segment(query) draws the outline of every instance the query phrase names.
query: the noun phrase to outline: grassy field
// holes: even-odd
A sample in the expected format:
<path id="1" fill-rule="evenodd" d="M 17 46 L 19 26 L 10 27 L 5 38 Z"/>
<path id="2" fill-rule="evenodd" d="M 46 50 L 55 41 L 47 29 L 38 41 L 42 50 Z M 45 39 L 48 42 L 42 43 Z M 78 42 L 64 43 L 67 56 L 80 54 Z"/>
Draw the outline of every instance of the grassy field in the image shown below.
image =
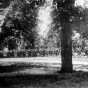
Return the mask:
<path id="1" fill-rule="evenodd" d="M 8 58 L 0 59 L 0 76 L 8 75 L 23 74 L 36 74 L 34 75 L 39 74 L 53 74 L 57 72 L 57 70 L 60 70 L 61 66 L 61 57 L 59 56 L 55 56 L 57 57 L 53 56 L 54 57 L 49 56 L 50 57 L 40 57 L 24 58 Z M 88 72 L 88 58 L 86 57 L 73 57 L 73 69 L 77 71 L 83 71 Z"/>
<path id="2" fill-rule="evenodd" d="M 10 58 L 0 59 L 0 88 L 88 88 L 88 61 L 87 57 L 76 57 L 74 58 L 73 56 L 73 67 L 75 71 L 72 73 L 60 73 L 58 72 L 57 74 L 57 71 L 60 71 L 61 65 L 61 61 L 60 57 L 43 57 L 45 58 L 39 57 L 35 57 L 37 58 Z"/>

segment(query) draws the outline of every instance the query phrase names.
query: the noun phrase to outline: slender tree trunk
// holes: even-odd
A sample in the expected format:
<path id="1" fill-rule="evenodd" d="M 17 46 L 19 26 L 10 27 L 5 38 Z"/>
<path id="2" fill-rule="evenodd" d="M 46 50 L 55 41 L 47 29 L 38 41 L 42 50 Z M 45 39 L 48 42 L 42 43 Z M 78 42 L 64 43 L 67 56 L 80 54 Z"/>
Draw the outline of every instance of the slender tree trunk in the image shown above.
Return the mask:
<path id="1" fill-rule="evenodd" d="M 62 12 L 60 18 L 62 28 L 61 33 L 61 51 L 62 63 L 61 72 L 68 72 L 68 73 L 73 71 L 72 60 L 72 36 L 71 23 L 69 21 L 70 17 L 68 13 L 69 12 Z"/>

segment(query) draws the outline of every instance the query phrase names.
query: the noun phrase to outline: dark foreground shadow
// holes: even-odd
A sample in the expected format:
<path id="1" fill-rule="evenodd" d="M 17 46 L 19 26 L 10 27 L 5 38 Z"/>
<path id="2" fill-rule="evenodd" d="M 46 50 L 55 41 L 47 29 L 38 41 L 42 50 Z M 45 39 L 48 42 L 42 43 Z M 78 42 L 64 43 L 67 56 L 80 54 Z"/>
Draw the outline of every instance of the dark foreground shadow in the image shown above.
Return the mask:
<path id="1" fill-rule="evenodd" d="M 37 85 L 38 84 L 43 85 L 45 81 L 48 82 L 48 81 L 52 83 L 53 82 L 57 81 L 58 79 L 58 75 L 21 75 L 19 76 L 14 76 L 4 77 L 0 77 L 0 88 L 10 88 L 14 85 L 20 85 L 18 84 L 27 85 Z"/>
<path id="2" fill-rule="evenodd" d="M 87 86 L 88 83 L 88 72 L 83 72 L 83 71 L 74 71 L 73 73 L 58 73 L 58 74 L 52 74 L 52 75 L 16 75 L 16 76 L 7 76 L 6 77 L 4 76 L 4 77 L 0 77 L 0 88 L 51 88 L 51 87 L 49 87 L 51 85 L 52 86 L 53 85 L 53 87 L 52 88 L 54 87 L 54 88 L 57 88 L 58 87 L 59 88 L 59 86 L 62 86 L 62 87 L 60 87 L 60 88 L 66 88 L 65 86 L 63 87 L 63 85 L 66 85 L 66 81 L 68 85 L 67 85 L 67 88 L 68 88 L 68 87 L 70 88 L 73 88 L 73 87 L 69 87 L 69 86 L 73 86 L 74 85 L 74 86 L 81 85 L 82 86 L 82 84 L 80 84 L 81 82 L 86 82 L 86 86 Z M 84 86 L 85 83 L 83 83 L 83 86 Z M 74 87 L 74 88 L 77 88 L 77 87 Z M 56 87 L 54 87 L 55 85 Z M 85 87 L 82 87 L 85 88 Z M 25 86 L 27 86 L 25 87 Z M 22 86 L 23 86 L 23 87 Z M 28 86 L 28 87 L 27 87 Z M 87 87 L 86 87 L 87 88 Z"/>

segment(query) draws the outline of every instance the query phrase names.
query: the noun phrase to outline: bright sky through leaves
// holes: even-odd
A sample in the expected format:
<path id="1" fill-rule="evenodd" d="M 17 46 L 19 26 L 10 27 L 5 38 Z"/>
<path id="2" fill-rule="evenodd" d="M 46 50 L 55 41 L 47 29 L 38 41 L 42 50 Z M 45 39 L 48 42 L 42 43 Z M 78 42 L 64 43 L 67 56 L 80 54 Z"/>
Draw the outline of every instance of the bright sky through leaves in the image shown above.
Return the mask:
<path id="1" fill-rule="evenodd" d="M 76 8 L 78 6 L 79 6 L 85 9 L 86 8 L 88 8 L 88 0 L 76 0 L 75 3 Z"/>
<path id="2" fill-rule="evenodd" d="M 53 3 L 49 0 L 46 0 L 46 4 L 45 2 L 44 6 L 40 7 L 38 15 L 38 28 L 37 28 L 39 32 L 39 35 L 45 38 L 47 34 L 51 27 L 52 20 L 51 16 L 52 8 L 51 10 L 52 4 Z"/>

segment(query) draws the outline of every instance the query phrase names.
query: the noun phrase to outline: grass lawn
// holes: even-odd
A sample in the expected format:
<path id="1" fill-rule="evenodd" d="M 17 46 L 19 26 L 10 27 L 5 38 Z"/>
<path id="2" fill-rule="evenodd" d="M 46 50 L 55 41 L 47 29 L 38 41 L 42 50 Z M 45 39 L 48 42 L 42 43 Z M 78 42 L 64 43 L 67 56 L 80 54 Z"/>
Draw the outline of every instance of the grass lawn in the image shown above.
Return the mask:
<path id="1" fill-rule="evenodd" d="M 45 58 L 38 57 L 38 58 L 34 59 L 36 58 L 28 58 L 30 59 L 26 58 L 25 59 L 23 58 L 19 58 L 21 59 L 17 58 L 11 59 L 12 58 L 8 59 L 9 58 L 5 59 L 1 59 L 0 62 L 0 69 L 1 67 L 4 71 L 3 73 L 3 70 L 0 74 L 0 88 L 88 88 L 88 59 L 83 57 L 81 58 L 73 58 L 73 64 L 74 70 L 76 70 L 75 72 L 71 73 L 62 73 L 54 74 L 54 72 L 58 71 L 56 70 L 60 70 L 61 63 L 59 58 L 59 60 L 57 59 L 60 57 L 47 57 L 49 58 L 45 57 Z M 1 68 L 0 70 L 1 72 Z"/>

